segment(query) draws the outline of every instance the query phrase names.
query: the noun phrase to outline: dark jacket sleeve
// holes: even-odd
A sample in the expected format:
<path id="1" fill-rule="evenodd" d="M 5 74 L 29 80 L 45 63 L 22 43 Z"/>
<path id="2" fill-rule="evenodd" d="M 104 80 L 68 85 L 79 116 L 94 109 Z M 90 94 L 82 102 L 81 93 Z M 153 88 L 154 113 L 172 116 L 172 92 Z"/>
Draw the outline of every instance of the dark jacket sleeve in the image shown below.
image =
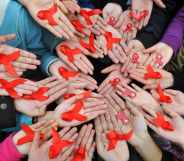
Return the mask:
<path id="1" fill-rule="evenodd" d="M 149 22 L 148 25 L 139 32 L 138 33 L 136 39 L 140 40 L 144 45 L 147 48 L 153 45 L 159 41 L 164 33 L 165 30 L 170 22 L 172 18 L 176 13 L 176 12 L 181 6 L 181 2 L 178 0 L 165 0 L 166 8 L 167 9 L 163 9 L 158 7 L 154 4 L 151 17 Z"/>
<path id="2" fill-rule="evenodd" d="M 14 127 L 16 124 L 16 111 L 14 105 L 14 101 L 13 99 L 9 97 L 1 96 L 0 99 L 0 129 Z"/>
<path id="3" fill-rule="evenodd" d="M 174 83 L 172 89 L 179 90 L 183 92 L 184 92 L 184 73 L 180 72 L 176 72 L 178 73 L 173 73 L 174 79 Z"/>

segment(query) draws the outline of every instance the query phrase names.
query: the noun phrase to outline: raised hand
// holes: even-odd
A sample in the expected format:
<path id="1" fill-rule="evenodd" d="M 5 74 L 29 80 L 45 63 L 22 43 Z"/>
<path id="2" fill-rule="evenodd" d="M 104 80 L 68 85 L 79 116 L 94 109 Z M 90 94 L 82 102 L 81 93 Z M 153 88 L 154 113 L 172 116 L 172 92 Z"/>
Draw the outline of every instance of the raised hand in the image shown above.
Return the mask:
<path id="1" fill-rule="evenodd" d="M 145 62 L 145 66 L 150 64 L 151 65 L 156 68 L 162 68 L 169 62 L 172 57 L 173 53 L 173 49 L 171 47 L 164 43 L 161 42 L 149 48 L 144 51 L 145 54 L 150 54 L 150 56 L 146 63 Z"/>
<path id="2" fill-rule="evenodd" d="M 76 161 L 76 160 L 80 158 L 80 160 L 85 161 L 92 161 L 93 156 L 95 149 L 95 144 L 94 140 L 95 130 L 93 128 L 92 124 L 88 124 L 90 125 L 83 125 L 83 126 L 80 131 L 78 137 L 76 141 L 74 150 L 71 156 L 69 156 L 68 160 Z"/>
<path id="3" fill-rule="evenodd" d="M 114 117 L 112 113 L 107 113 L 104 115 L 102 115 L 95 119 L 96 140 L 97 151 L 100 156 L 106 161 L 119 161 L 119 160 L 123 161 L 127 161 L 129 158 L 129 152 L 128 147 L 126 141 L 122 140 L 118 140 L 117 144 L 116 144 L 114 149 L 108 150 L 109 145 L 111 140 L 108 140 L 107 135 L 110 132 L 115 131 L 119 133 L 123 132 L 122 131 L 122 129 L 127 130 L 122 124 L 120 120 L 117 120 L 115 116 Z"/>
<path id="4" fill-rule="evenodd" d="M 67 83 L 63 83 L 61 80 L 57 80 L 57 78 L 55 77 L 51 77 L 37 83 L 38 85 L 38 87 L 47 87 L 48 89 L 48 90 L 44 95 L 49 98 L 42 100 L 35 100 L 23 98 L 21 99 L 15 99 L 15 104 L 16 110 L 27 115 L 32 117 L 35 116 L 41 116 L 45 114 L 47 106 L 51 103 L 58 99 L 59 98 L 65 93 L 66 93 L 67 89 Z"/>
<path id="5" fill-rule="evenodd" d="M 75 34 L 74 36 L 75 31 L 74 26 L 70 23 L 69 19 L 65 16 L 65 13 L 67 13 L 67 10 L 63 3 L 59 0 L 57 0 L 54 2 L 51 0 L 42 1 L 34 0 L 30 1 L 24 0 L 20 0 L 28 10 L 29 12 L 36 21 L 42 26 L 47 29 L 51 32 L 56 36 L 60 37 L 64 37 L 63 36 L 68 39 L 75 38 Z"/>
<path id="6" fill-rule="evenodd" d="M 29 69 L 32 70 L 36 69 L 39 64 L 40 66 L 40 62 L 41 61 L 37 60 L 36 55 L 35 55 L 32 53 L 16 48 L 6 45 L 2 44 L 4 45 L 0 45 L 0 71 L 2 72 L 6 71 L 8 74 L 8 75 L 16 77 L 15 76 L 19 75 L 17 74 L 21 74 L 25 71 Z"/>
<path id="7" fill-rule="evenodd" d="M 66 41 L 66 42 L 59 44 L 56 49 L 59 57 L 63 60 L 64 64 L 65 63 L 71 68 L 76 71 L 81 70 L 83 73 L 88 74 L 93 74 L 94 67 L 93 66 L 86 56 L 83 54 L 84 50 L 82 50 L 78 47 L 74 45 L 76 43 L 72 41 Z"/>
<path id="8" fill-rule="evenodd" d="M 121 86 L 123 85 L 118 85 L 117 88 L 118 91 L 117 92 L 120 96 L 137 106 L 140 107 L 144 105 L 146 106 L 147 105 L 151 105 L 153 109 L 153 110 L 157 111 L 160 110 L 160 105 L 152 96 L 152 95 L 143 89 L 142 89 L 136 85 L 134 84 L 132 84 L 132 87 L 131 87 L 127 85 Z"/>
<path id="9" fill-rule="evenodd" d="M 87 122 L 97 117 L 98 115 L 106 113 L 107 107 L 107 106 L 102 96 L 94 93 L 91 94 L 91 96 L 86 96 L 82 94 L 74 96 L 64 101 L 58 106 L 56 107 L 53 120 L 54 119 L 57 121 L 58 125 L 62 127 L 69 126 L 75 126 L 85 123 L 83 122 Z"/>
<path id="10" fill-rule="evenodd" d="M 142 66 L 139 66 L 135 69 L 131 71 L 129 71 L 129 76 L 133 79 L 139 82 L 140 82 L 145 85 L 144 88 L 145 89 L 153 89 L 157 88 L 158 84 L 164 89 L 172 86 L 173 84 L 173 75 L 170 73 L 164 70 L 160 69 L 152 68 L 151 64 L 146 67 Z"/>
<path id="11" fill-rule="evenodd" d="M 71 89 L 81 89 L 85 88 L 90 90 L 94 90 L 97 89 L 97 83 L 95 79 L 94 80 L 91 76 L 81 73 L 82 72 L 77 72 L 73 70 L 60 60 L 58 58 L 58 61 L 56 61 L 50 66 L 49 70 L 52 75 L 57 77 L 63 81 L 65 82 L 66 81 L 68 82 L 70 90 Z"/>

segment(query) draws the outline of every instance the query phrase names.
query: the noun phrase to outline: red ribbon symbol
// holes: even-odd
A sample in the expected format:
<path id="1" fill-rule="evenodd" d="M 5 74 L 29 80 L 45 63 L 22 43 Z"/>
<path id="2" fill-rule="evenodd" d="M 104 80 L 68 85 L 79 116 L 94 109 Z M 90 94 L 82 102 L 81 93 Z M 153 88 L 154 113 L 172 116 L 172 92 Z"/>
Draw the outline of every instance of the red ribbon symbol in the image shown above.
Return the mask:
<path id="1" fill-rule="evenodd" d="M 74 143 L 72 141 L 64 140 L 61 139 L 57 131 L 53 128 L 52 129 L 52 137 L 53 141 L 52 139 L 53 144 L 50 146 L 49 153 L 49 158 L 52 159 L 56 158 L 61 152 L 64 148 L 69 146 Z"/>
<path id="2" fill-rule="evenodd" d="M 72 93 L 71 93 L 67 93 L 63 95 L 64 100 L 66 100 L 75 96 L 77 95 Z"/>
<path id="3" fill-rule="evenodd" d="M 55 21 L 54 16 L 55 13 L 56 15 L 57 9 L 58 9 L 56 4 L 55 3 L 52 7 L 47 10 L 41 10 L 37 13 L 37 17 L 42 20 L 47 20 L 49 25 L 54 26 L 58 25 L 59 24 Z"/>
<path id="4" fill-rule="evenodd" d="M 156 118 L 155 118 L 149 122 L 153 123 L 152 124 L 165 130 L 172 131 L 174 131 L 174 128 L 170 122 L 166 120 L 163 114 L 159 112 L 157 112 L 156 115 L 157 115 Z"/>
<path id="5" fill-rule="evenodd" d="M 1 79 L 0 80 L 1 87 L 0 88 L 2 88 L 6 90 L 12 98 L 19 98 L 22 96 L 19 96 L 17 92 L 16 92 L 14 88 L 19 85 L 24 83 L 25 81 L 25 79 L 19 78 L 18 79 L 8 82 L 7 80 Z"/>
<path id="6" fill-rule="evenodd" d="M 138 53 L 134 53 L 132 56 L 132 61 L 131 59 L 132 63 L 137 64 L 139 64 L 139 59 L 140 57 Z"/>
<path id="7" fill-rule="evenodd" d="M 139 13 L 136 13 L 132 11 L 129 13 L 130 18 L 133 18 L 137 21 L 139 21 L 143 20 L 147 15 L 148 17 L 149 11 L 145 10 Z"/>
<path id="8" fill-rule="evenodd" d="M 136 97 L 136 93 L 127 88 L 123 89 L 126 90 L 122 92 L 122 96 L 125 96 L 126 98 L 126 96 L 131 98 L 135 98 Z"/>
<path id="9" fill-rule="evenodd" d="M 78 74 L 79 76 L 79 72 L 67 70 L 66 68 L 62 67 L 60 67 L 59 70 L 59 72 L 64 79 L 69 80 L 69 79 L 77 76 Z"/>
<path id="10" fill-rule="evenodd" d="M 45 93 L 47 93 L 49 89 L 50 88 L 44 87 L 39 88 L 36 92 L 34 92 L 30 95 L 24 95 L 23 97 L 24 99 L 33 100 L 44 101 L 48 99 L 50 97 L 46 96 L 45 97 Z"/>
<path id="11" fill-rule="evenodd" d="M 86 149 L 82 147 L 79 147 L 79 149 L 77 149 L 72 160 L 70 161 L 84 161 L 85 159 L 86 153 Z"/>
<path id="12" fill-rule="evenodd" d="M 129 123 L 129 120 L 126 114 L 124 113 L 126 112 L 120 111 L 119 113 L 118 111 L 117 118 L 123 122 L 125 124 Z"/>
<path id="13" fill-rule="evenodd" d="M 114 26 L 117 22 L 116 18 L 112 16 L 110 16 L 107 23 L 112 26 Z"/>
<path id="14" fill-rule="evenodd" d="M 35 134 L 35 133 L 28 125 L 24 124 L 21 125 L 22 130 L 26 133 L 26 135 L 18 140 L 16 144 L 18 145 L 22 145 L 23 144 L 32 142 L 34 138 Z M 44 140 L 44 135 L 42 132 L 40 135 L 40 139 L 43 140 Z"/>
<path id="15" fill-rule="evenodd" d="M 10 54 L 6 55 L 2 53 L 0 53 L 0 64 L 3 64 L 7 72 L 11 75 L 16 76 L 17 74 L 14 68 L 12 63 L 17 60 L 20 56 L 20 51 L 15 51 L 17 52 L 14 52 Z"/>
<path id="16" fill-rule="evenodd" d="M 162 89 L 160 85 L 159 84 L 156 90 L 159 96 L 159 98 L 160 102 L 167 103 L 172 103 L 172 100 L 170 96 L 165 95 L 163 90 Z"/>
<path id="17" fill-rule="evenodd" d="M 65 56 L 66 55 L 68 59 L 70 62 L 74 62 L 74 59 L 75 55 L 81 54 L 81 50 L 78 48 L 72 49 L 68 46 L 66 44 L 62 44 L 62 46 L 61 44 L 59 49 L 61 53 L 62 52 Z"/>
<path id="18" fill-rule="evenodd" d="M 148 65 L 146 69 L 147 69 L 147 73 L 144 75 L 144 79 L 147 79 L 145 80 L 150 79 L 161 79 L 162 76 L 161 75 L 159 72 L 155 72 L 152 66 L 150 65 Z"/>
<path id="19" fill-rule="evenodd" d="M 88 10 L 90 11 L 85 10 L 81 9 L 83 10 L 80 10 L 80 15 L 83 16 L 88 26 L 89 25 L 93 25 L 93 23 L 91 19 L 91 16 L 98 15 L 102 13 L 102 11 L 98 9 Z"/>
<path id="20" fill-rule="evenodd" d="M 84 32 L 85 26 L 82 24 L 81 23 L 79 20 L 72 20 L 71 22 L 76 29 L 78 31 L 85 34 Z"/>
<path id="21" fill-rule="evenodd" d="M 163 60 L 162 62 L 163 56 L 160 54 L 159 53 L 156 57 L 155 64 L 159 65 L 157 66 L 162 66 L 163 64 Z"/>
<path id="22" fill-rule="evenodd" d="M 112 86 L 112 87 L 116 88 L 117 86 L 121 81 L 119 78 L 115 78 L 115 79 L 109 81 L 109 82 Z"/>
<path id="23" fill-rule="evenodd" d="M 118 142 L 119 141 L 127 141 L 132 137 L 133 133 L 132 129 L 131 131 L 125 134 L 120 134 L 115 131 L 111 131 L 106 134 L 106 136 L 109 142 L 108 149 L 107 150 L 109 151 L 115 149 Z"/>
<path id="24" fill-rule="evenodd" d="M 82 100 L 78 100 L 75 104 L 72 110 L 68 110 L 70 111 L 64 113 L 61 115 L 61 119 L 65 121 L 71 121 L 76 120 L 81 122 L 86 121 L 87 117 L 83 115 L 82 115 L 79 113 L 82 108 L 83 108 L 84 104 Z"/>
<path id="25" fill-rule="evenodd" d="M 114 42 L 115 43 L 120 43 L 121 42 L 121 38 L 114 38 L 112 37 L 112 33 L 110 32 L 106 32 L 105 35 L 106 40 L 107 44 L 107 48 L 108 50 L 112 50 Z"/>
<path id="26" fill-rule="evenodd" d="M 132 23 L 128 23 L 126 27 L 123 32 L 132 32 L 133 30 L 133 24 Z"/>
<path id="27" fill-rule="evenodd" d="M 89 50 L 90 52 L 95 53 L 96 52 L 96 48 L 94 43 L 95 39 L 95 36 L 92 34 L 90 34 L 89 41 L 89 43 L 87 43 L 82 39 L 80 39 L 80 45 L 85 48 Z"/>

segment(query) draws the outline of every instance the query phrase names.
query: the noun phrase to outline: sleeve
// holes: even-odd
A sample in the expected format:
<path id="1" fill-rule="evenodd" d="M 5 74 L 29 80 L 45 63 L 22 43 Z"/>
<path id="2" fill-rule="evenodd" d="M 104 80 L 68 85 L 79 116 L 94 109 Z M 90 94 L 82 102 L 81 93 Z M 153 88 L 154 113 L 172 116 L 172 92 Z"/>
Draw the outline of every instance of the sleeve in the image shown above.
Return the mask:
<path id="1" fill-rule="evenodd" d="M 40 66 L 43 72 L 47 74 L 48 74 L 48 68 L 57 58 L 57 56 L 47 48 L 43 42 L 42 37 L 43 35 L 41 26 L 38 25 L 32 18 L 24 8 L 20 14 L 20 20 L 18 24 L 19 24 L 20 31 L 20 35 L 25 44 L 27 50 L 37 55 L 41 62 L 41 64 Z"/>
<path id="2" fill-rule="evenodd" d="M 167 44 L 172 47 L 172 50 L 173 48 L 175 55 L 181 47 L 183 42 L 184 32 L 184 5 L 181 10 L 178 13 L 169 26 L 164 35 L 161 41 Z"/>
<path id="3" fill-rule="evenodd" d="M 148 25 L 145 27 L 140 31 L 138 33 L 136 37 L 136 39 L 140 40 L 144 45 L 147 48 L 152 46 L 160 40 L 165 30 L 165 29 L 169 23 L 169 22 L 173 15 L 176 9 L 177 3 L 177 1 L 175 0 L 167 0 L 166 2 L 165 0 L 166 8 L 164 9 L 160 8 L 154 4 L 152 12 Z"/>
<path id="4" fill-rule="evenodd" d="M 173 72 L 174 82 L 172 88 L 172 89 L 179 90 L 183 92 L 184 92 L 184 87 L 183 83 L 184 79 L 184 73 L 178 72 L 174 73 Z"/>
<path id="5" fill-rule="evenodd" d="M 14 127 L 16 124 L 16 111 L 14 105 L 14 100 L 12 98 L 4 96 L 1 96 L 0 99 L 0 129 Z"/>
<path id="6" fill-rule="evenodd" d="M 85 8 L 92 8 L 90 9 L 94 8 L 94 7 L 90 0 L 84 0 L 86 1 L 82 0 L 78 0 L 78 5 L 79 3 L 80 7 Z"/>
<path id="7" fill-rule="evenodd" d="M 20 161 L 23 156 L 24 155 L 20 154 L 16 148 L 16 147 L 13 142 L 13 135 L 11 135 L 5 139 L 1 144 L 0 142 L 0 161 Z"/>

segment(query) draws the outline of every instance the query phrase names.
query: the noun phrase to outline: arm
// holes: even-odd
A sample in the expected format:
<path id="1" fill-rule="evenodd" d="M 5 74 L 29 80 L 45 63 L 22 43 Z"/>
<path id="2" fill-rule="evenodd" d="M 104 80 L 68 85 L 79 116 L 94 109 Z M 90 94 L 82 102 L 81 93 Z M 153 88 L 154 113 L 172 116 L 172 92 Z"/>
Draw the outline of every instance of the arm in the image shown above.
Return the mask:
<path id="1" fill-rule="evenodd" d="M 184 5 L 181 10 L 178 13 L 169 26 L 161 41 L 165 43 L 171 47 L 174 51 L 174 53 L 178 53 L 177 52 L 181 47 L 183 42 L 184 30 Z"/>
<path id="2" fill-rule="evenodd" d="M 16 111 L 14 106 L 14 102 L 12 98 L 3 96 L 1 96 L 0 99 L 0 129 L 6 128 L 13 127 L 16 125 Z"/>

